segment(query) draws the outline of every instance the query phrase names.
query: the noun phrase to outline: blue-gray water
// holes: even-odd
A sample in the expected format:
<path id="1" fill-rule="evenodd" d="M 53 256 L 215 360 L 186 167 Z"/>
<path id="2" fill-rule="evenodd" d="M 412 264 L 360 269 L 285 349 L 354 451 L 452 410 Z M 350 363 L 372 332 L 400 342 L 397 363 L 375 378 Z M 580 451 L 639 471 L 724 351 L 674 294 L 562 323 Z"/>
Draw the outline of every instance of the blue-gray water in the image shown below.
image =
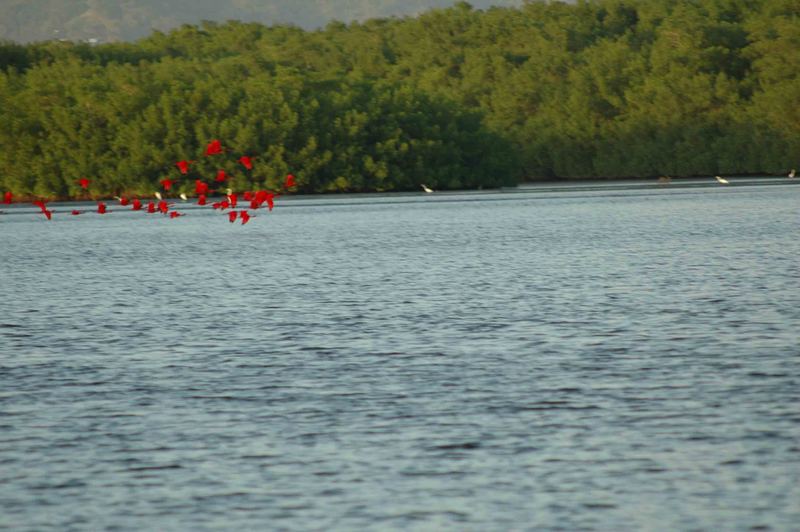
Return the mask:
<path id="1" fill-rule="evenodd" d="M 199 208 L 176 220 L 115 209 L 110 215 L 56 213 L 49 224 L 34 208 L 6 208 L 0 227 L 0 524 L 15 530 L 70 529 L 514 530 L 535 529 L 798 529 L 800 505 L 800 186 L 755 186 L 686 189 L 571 189 L 481 194 L 373 196 L 280 200 L 272 214 L 261 213 L 246 226 L 230 225 L 225 217 Z"/>

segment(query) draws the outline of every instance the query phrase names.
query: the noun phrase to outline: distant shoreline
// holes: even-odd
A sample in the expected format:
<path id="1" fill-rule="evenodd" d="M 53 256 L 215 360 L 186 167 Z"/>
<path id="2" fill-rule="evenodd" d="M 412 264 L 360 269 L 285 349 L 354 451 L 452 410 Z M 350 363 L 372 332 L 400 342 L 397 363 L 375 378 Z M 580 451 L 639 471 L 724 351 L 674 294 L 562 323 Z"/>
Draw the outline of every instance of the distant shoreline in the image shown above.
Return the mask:
<path id="1" fill-rule="evenodd" d="M 700 176 L 672 178 L 668 183 L 660 182 L 655 178 L 573 178 L 541 179 L 524 181 L 515 186 L 442 190 L 435 191 L 434 195 L 474 193 L 508 193 L 537 191 L 541 192 L 556 191 L 605 190 L 691 188 L 734 187 L 772 185 L 800 185 L 800 178 L 793 179 L 783 176 L 758 174 L 754 175 L 724 176 L 730 180 L 730 185 L 721 185 L 711 176 Z M 399 191 L 365 191 L 296 193 L 278 196 L 277 202 L 290 198 L 335 197 L 374 195 L 426 196 L 424 192 L 415 190 Z M 109 197 L 103 196 L 78 198 L 72 197 L 52 197 L 25 196 L 14 198 L 13 204 L 29 203 L 38 199 L 44 199 L 49 202 L 70 203 L 114 202 L 109 207 L 117 205 L 114 196 Z M 176 197 L 170 197 L 162 193 L 165 200 L 181 205 L 195 205 L 196 196 L 190 196 L 186 202 Z M 158 202 L 153 196 L 132 194 L 124 196 L 130 198 L 138 198 L 144 202 L 151 201 Z M 223 195 L 207 197 L 209 201 Z"/>

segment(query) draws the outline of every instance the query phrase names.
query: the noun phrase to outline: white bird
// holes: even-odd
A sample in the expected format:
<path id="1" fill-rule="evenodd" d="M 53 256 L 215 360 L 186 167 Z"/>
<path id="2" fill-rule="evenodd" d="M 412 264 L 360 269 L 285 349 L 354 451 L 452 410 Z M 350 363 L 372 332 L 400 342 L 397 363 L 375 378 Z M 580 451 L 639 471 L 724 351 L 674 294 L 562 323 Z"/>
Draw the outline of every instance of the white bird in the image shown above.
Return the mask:
<path id="1" fill-rule="evenodd" d="M 181 193 L 179 197 L 180 197 L 181 200 L 186 201 L 188 200 L 188 196 L 184 193 Z"/>
<path id="2" fill-rule="evenodd" d="M 156 191 L 154 194 L 155 198 L 159 200 L 162 200 L 162 194 L 161 196 L 160 192 Z"/>
<path id="3" fill-rule="evenodd" d="M 729 184 L 729 181 L 719 176 L 715 176 L 716 179 L 719 183 L 724 184 Z"/>
<path id="4" fill-rule="evenodd" d="M 791 178 L 795 178 L 796 172 L 796 171 L 797 170 L 793 169 L 789 172 L 788 177 Z"/>
<path id="5" fill-rule="evenodd" d="M 424 192 L 429 193 L 433 193 L 434 191 L 430 188 L 425 185 L 426 184 L 421 184 L 421 188 L 422 188 Z"/>

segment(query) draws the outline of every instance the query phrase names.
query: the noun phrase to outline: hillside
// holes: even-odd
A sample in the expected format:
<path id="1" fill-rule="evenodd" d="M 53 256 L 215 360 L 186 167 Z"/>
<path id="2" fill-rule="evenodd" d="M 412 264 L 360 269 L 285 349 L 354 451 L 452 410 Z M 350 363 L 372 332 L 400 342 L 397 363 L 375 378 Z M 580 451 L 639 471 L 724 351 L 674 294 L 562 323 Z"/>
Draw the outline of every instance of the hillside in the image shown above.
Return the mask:
<path id="1" fill-rule="evenodd" d="M 183 0 L 42 0 L 35 2 L 28 0 L 3 0 L 0 4 L 0 39 L 10 40 L 22 43 L 54 39 L 81 40 L 96 39 L 100 42 L 134 40 L 150 34 L 152 30 L 167 31 L 186 23 L 195 24 L 205 20 L 219 22 L 234 20 L 267 24 L 292 24 L 308 29 L 321 27 L 333 20 L 348 22 L 382 17 L 416 15 L 431 8 L 441 8 L 453 5 L 455 0 Z M 476 8 L 487 8 L 491 6 L 520 6 L 523 0 L 472 0 L 471 5 Z"/>

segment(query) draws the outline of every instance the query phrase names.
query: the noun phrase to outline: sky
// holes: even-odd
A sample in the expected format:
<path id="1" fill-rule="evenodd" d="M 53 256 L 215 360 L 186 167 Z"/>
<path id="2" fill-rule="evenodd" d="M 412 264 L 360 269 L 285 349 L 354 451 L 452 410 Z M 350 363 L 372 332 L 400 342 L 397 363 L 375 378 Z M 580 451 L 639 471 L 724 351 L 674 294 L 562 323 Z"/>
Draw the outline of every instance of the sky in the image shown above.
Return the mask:
<path id="1" fill-rule="evenodd" d="M 309 29 L 322 26 L 335 19 L 347 22 L 379 17 L 415 15 L 432 8 L 451 7 L 457 0 L 35 0 L 0 0 L 0 39 L 23 43 L 54 39 L 82 41 L 93 39 L 101 42 L 133 40 L 147 36 L 155 29 L 166 31 L 185 23 L 196 24 L 203 20 L 222 22 L 231 19 L 268 24 L 289 23 Z M 521 5 L 524 0 L 470 0 L 470 4 L 478 10 L 493 6 L 508 7 Z"/>

